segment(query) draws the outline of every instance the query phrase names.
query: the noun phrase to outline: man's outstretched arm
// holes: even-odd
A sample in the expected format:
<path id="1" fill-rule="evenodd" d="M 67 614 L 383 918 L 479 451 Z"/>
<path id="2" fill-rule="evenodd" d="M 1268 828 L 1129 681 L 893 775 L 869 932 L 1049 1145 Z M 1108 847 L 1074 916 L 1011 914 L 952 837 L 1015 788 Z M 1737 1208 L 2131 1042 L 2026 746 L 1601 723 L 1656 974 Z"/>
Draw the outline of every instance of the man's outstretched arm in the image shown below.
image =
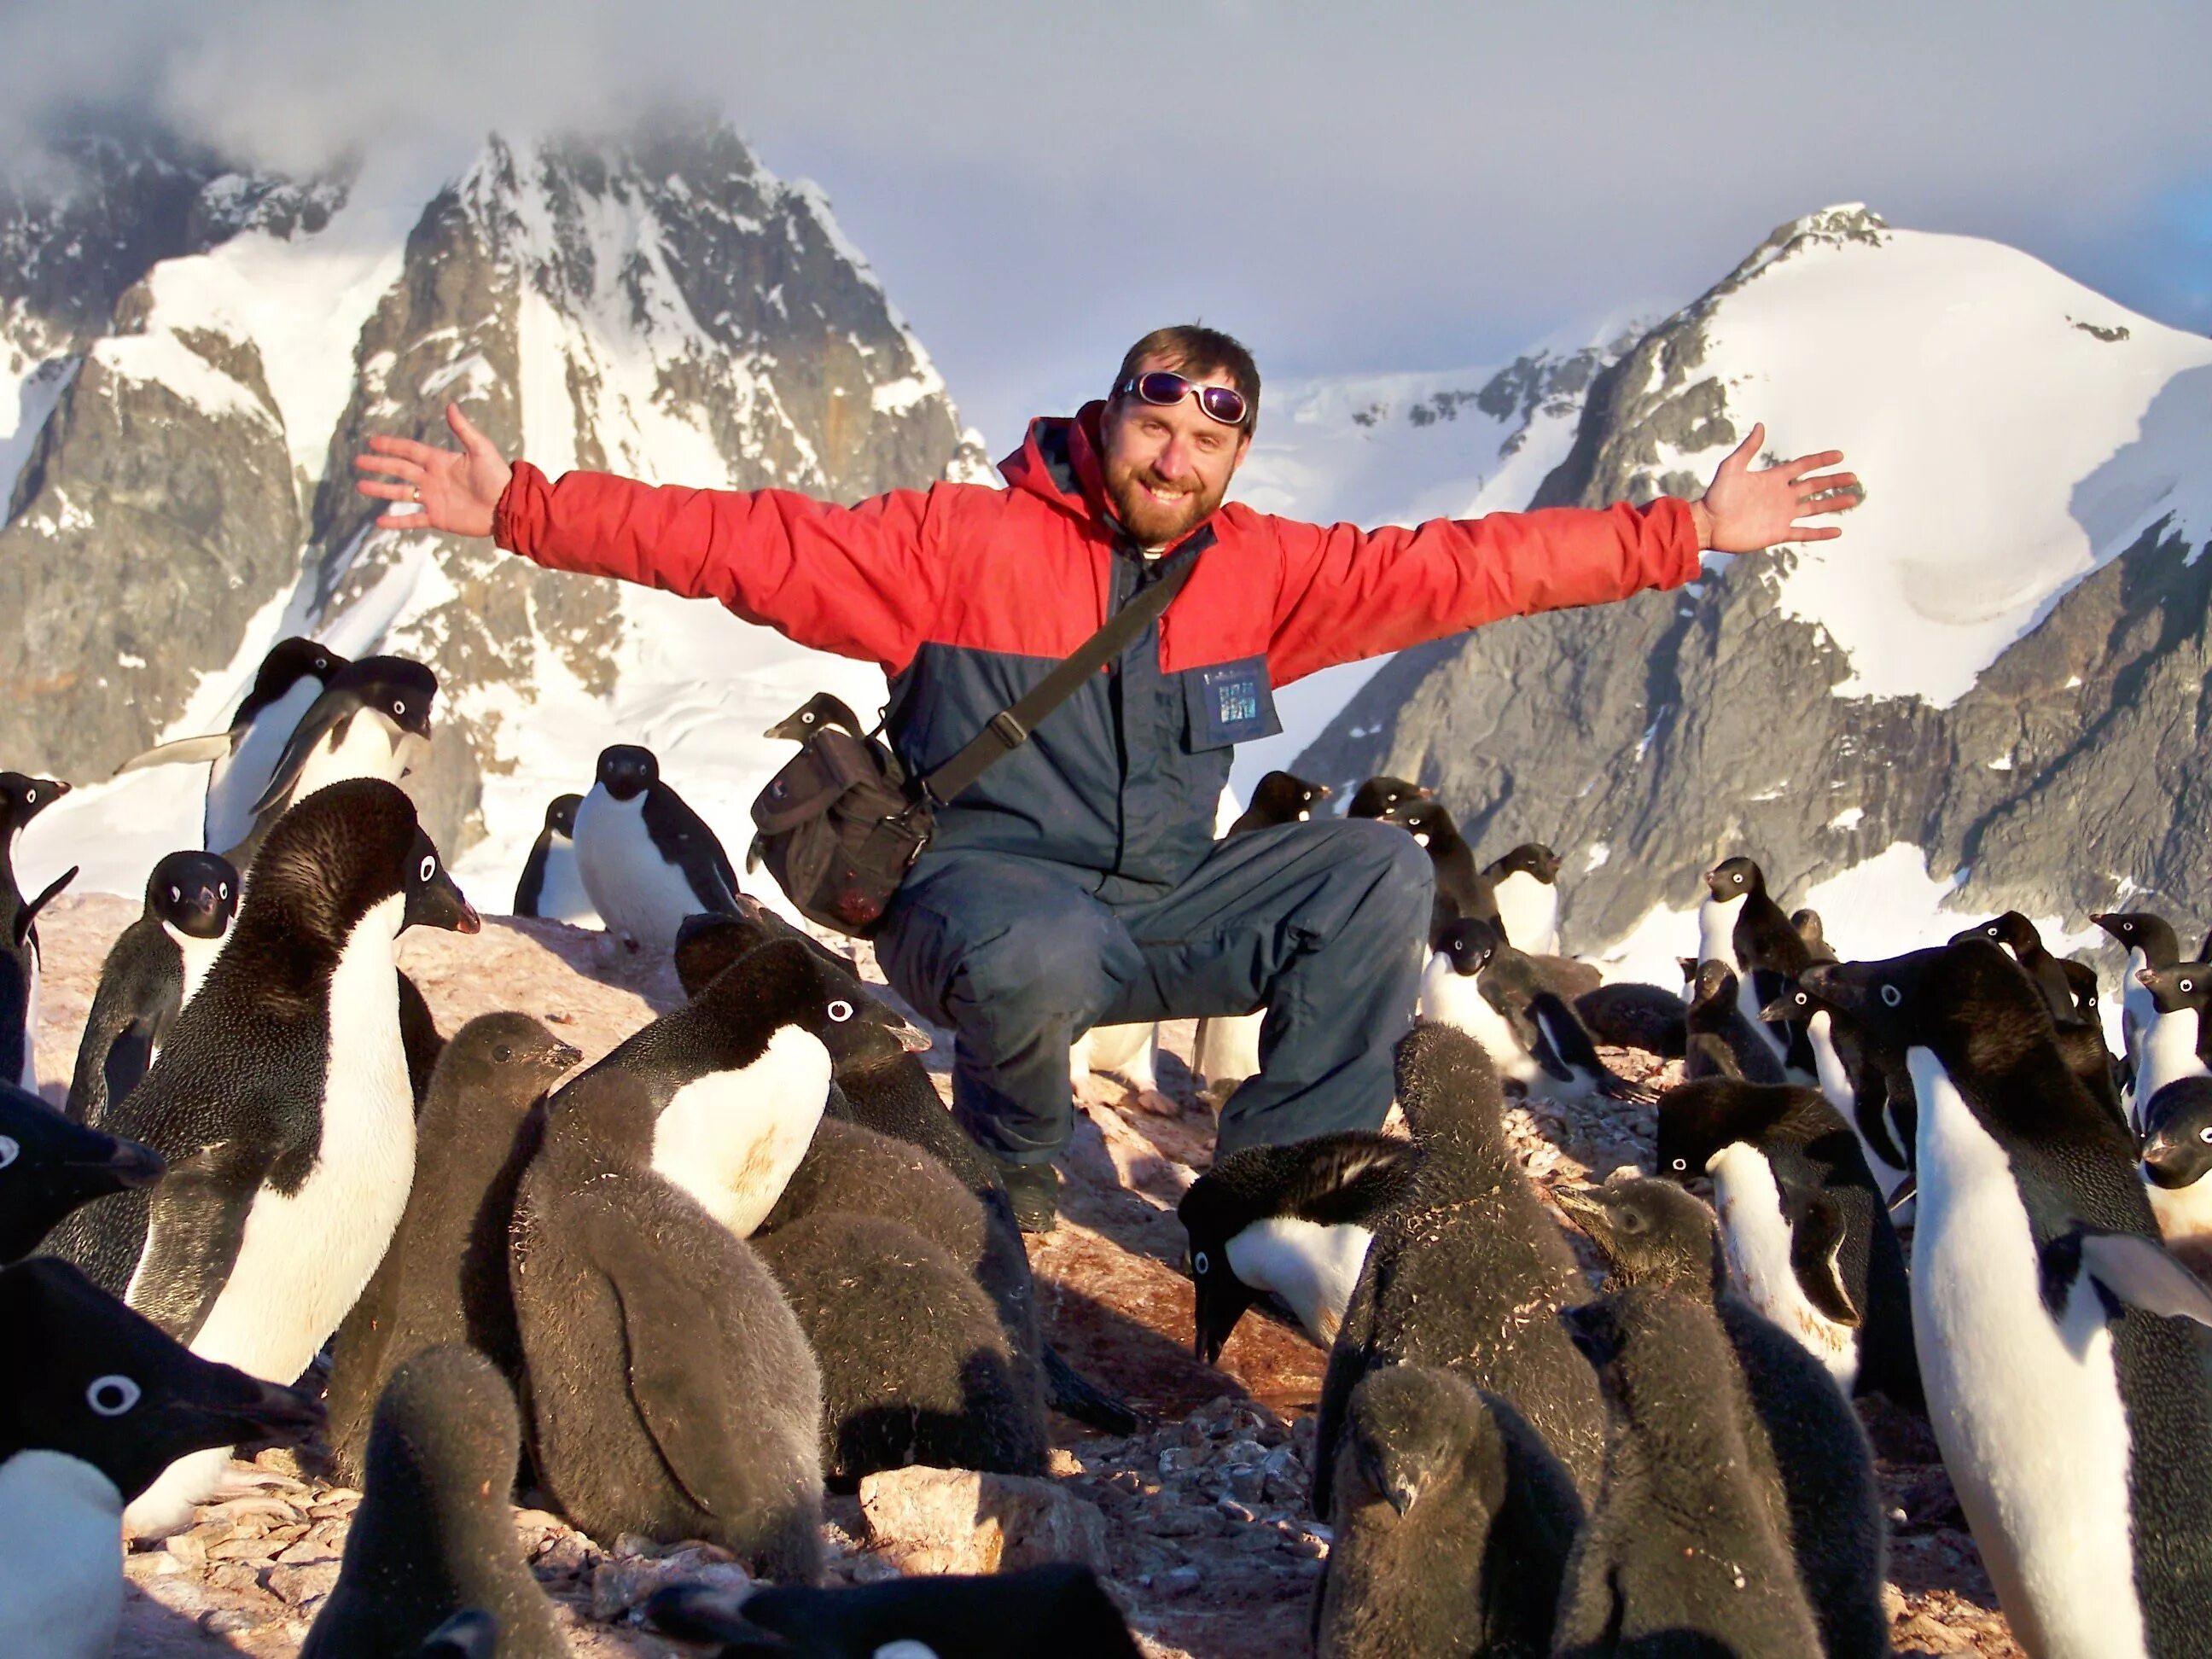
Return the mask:
<path id="1" fill-rule="evenodd" d="M 1650 588 L 1676 586 L 1695 578 L 1703 550 L 1747 553 L 1784 541 L 1826 540 L 1843 534 L 1840 525 L 1802 526 L 1798 520 L 1845 510 L 1857 503 L 1856 475 L 1832 471 L 1844 457 L 1831 450 L 1756 470 L 1750 465 L 1765 438 L 1761 424 L 1721 465 L 1705 495 L 1695 501 L 1664 497 L 1641 509 L 1622 504 L 1604 509 L 1553 508 L 1367 532 L 1349 526 L 1280 526 L 1287 560 L 1269 659 L 1278 684 L 1340 662 L 1378 655 L 1510 616 L 1607 602 Z"/>
<path id="2" fill-rule="evenodd" d="M 900 490 L 845 508 L 787 490 L 730 491 L 652 486 L 605 474 L 574 471 L 552 482 L 526 462 L 511 465 L 454 404 L 447 405 L 447 422 L 462 447 L 457 450 L 379 434 L 356 460 L 362 495 L 420 508 L 381 513 L 378 527 L 495 538 L 500 545 L 550 568 L 629 580 L 696 598 L 712 598 L 747 620 L 774 627 L 802 644 L 898 669 L 910 659 L 935 610 L 940 576 L 927 491 Z"/>

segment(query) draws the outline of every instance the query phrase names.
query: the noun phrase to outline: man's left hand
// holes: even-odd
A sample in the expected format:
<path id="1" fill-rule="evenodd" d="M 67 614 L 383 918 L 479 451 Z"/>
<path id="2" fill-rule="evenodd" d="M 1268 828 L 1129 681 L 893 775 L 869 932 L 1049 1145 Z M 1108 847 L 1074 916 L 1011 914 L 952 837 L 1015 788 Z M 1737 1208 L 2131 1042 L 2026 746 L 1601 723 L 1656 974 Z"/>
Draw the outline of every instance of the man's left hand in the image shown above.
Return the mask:
<path id="1" fill-rule="evenodd" d="M 1800 526 L 1798 519 L 1846 511 L 1859 504 L 1858 481 L 1851 472 L 1822 472 L 1843 460 L 1842 452 L 1833 450 L 1805 456 L 1754 471 L 1750 464 L 1765 441 L 1764 423 L 1755 425 L 1745 440 L 1721 465 L 1704 499 L 1691 504 L 1702 548 L 1735 554 L 1756 551 L 1783 542 L 1831 539 L 1844 533 L 1841 526 Z"/>

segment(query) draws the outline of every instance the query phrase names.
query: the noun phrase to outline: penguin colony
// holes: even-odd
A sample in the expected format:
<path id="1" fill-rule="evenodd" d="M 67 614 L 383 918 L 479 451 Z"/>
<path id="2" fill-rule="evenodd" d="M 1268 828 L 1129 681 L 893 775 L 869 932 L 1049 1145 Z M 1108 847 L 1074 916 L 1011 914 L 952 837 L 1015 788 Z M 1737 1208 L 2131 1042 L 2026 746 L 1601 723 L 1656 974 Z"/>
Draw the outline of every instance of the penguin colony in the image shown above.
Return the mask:
<path id="1" fill-rule="evenodd" d="M 599 919 L 628 951 L 670 954 L 690 999 L 592 1064 L 521 1013 L 486 1015 L 444 1040 L 392 954 L 404 928 L 479 927 L 398 785 L 431 736 L 428 670 L 286 641 L 226 731 L 139 757 L 210 765 L 203 845 L 162 859 L 103 975 L 62 1111 L 32 1091 L 39 910 L 14 878 L 15 836 L 65 784 L 0 773 L 7 920 L 0 1033 L 16 1046 L 0 1109 L 0 1318 L 30 1360 L 0 1378 L 0 1652 L 105 1654 L 122 1606 L 117 1533 L 151 1539 L 185 1523 L 239 1442 L 294 1441 L 364 1494 L 305 1655 L 556 1655 L 565 1649 L 516 1539 L 509 1497 L 524 1482 L 594 1535 L 711 1541 L 779 1586 L 739 1602 L 702 1586 L 663 1591 L 650 1615 L 669 1634 L 751 1654 L 1134 1654 L 1121 1612 L 1082 1567 L 818 1589 L 824 1493 L 908 1462 L 1041 1474 L 1049 1403 L 1127 1433 L 1134 1419 L 1052 1353 L 1007 1195 L 915 1060 L 927 1039 L 868 991 L 847 961 L 744 896 L 720 843 L 636 746 L 609 748 L 589 793 L 552 802 L 515 908 Z M 1843 961 L 1811 912 L 1787 913 L 1741 854 L 1710 871 L 1686 990 L 1608 985 L 1559 951 L 1559 855 L 1529 842 L 1482 865 L 1442 803 L 1413 782 L 1373 778 L 1349 805 L 1416 836 L 1439 876 L 1419 1016 L 1397 1056 L 1406 1133 L 1346 1133 L 1226 1158 L 1182 1198 L 1200 1357 L 1214 1360 L 1248 1312 L 1274 1306 L 1328 1351 L 1311 1500 L 1336 1540 L 1310 1613 L 1315 1651 L 1328 1655 L 1886 1654 L 1883 1524 L 1854 1392 L 1925 1412 L 2015 1632 L 2038 1656 L 2212 1652 L 2212 1294 L 2185 1264 L 2212 1247 L 2210 962 L 2185 959 L 2170 924 L 2141 911 L 2096 918 L 2126 952 L 2124 1060 L 2104 1050 L 2094 973 L 2054 957 L 2017 912 L 1893 961 Z M 1543 1198 L 1504 1133 L 1508 1094 L 1650 1105 L 1652 1175 Z M 1278 773 L 1226 834 L 1309 817 L 1333 792 Z M 1599 1040 L 1685 1060 L 1687 1080 L 1656 1099 L 1599 1058 Z M 1559 1211 L 1607 1263 L 1601 1284 L 1579 1267 Z M 853 715 L 817 699 L 774 734 Z M 323 1402 L 292 1387 L 329 1348 Z"/>

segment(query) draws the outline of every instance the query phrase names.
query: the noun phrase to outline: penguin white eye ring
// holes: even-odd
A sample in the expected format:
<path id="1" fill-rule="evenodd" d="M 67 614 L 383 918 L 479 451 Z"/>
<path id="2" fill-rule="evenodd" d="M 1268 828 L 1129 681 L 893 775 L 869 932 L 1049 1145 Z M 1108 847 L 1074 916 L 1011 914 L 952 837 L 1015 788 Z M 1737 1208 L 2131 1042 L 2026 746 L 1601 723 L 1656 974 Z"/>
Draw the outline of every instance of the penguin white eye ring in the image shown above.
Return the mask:
<path id="1" fill-rule="evenodd" d="M 830 1003 L 826 1010 L 829 1018 L 834 1023 L 845 1023 L 852 1018 L 854 1011 L 852 1003 L 841 999 Z"/>
<path id="2" fill-rule="evenodd" d="M 1903 1000 L 1902 993 L 1895 985 L 1886 983 L 1880 988 L 1879 994 L 1884 1005 L 1892 1008 L 1899 1007 Z"/>
<path id="3" fill-rule="evenodd" d="M 169 890 L 171 900 L 173 903 L 180 902 L 181 895 L 180 889 L 173 884 Z"/>
<path id="4" fill-rule="evenodd" d="M 35 804 L 38 799 L 38 790 L 34 787 L 26 789 L 24 798 L 27 805 Z"/>
<path id="5" fill-rule="evenodd" d="M 2209 1126 L 2199 1130 L 2199 1139 L 2209 1144 L 2212 1144 L 2212 1126 Z M 0 1160 L 1 1163 L 6 1160 Z"/>
<path id="6" fill-rule="evenodd" d="M 1194 1274 L 1202 1277 L 1210 1272 L 1210 1261 L 1207 1253 L 1202 1250 L 1196 1253 L 1193 1260 L 1193 1267 Z"/>
<path id="7" fill-rule="evenodd" d="M 1671 1161 L 1672 1168 L 1677 1171 L 1686 1171 L 1688 1166 L 1686 1159 L 1677 1158 Z"/>
<path id="8" fill-rule="evenodd" d="M 132 1409 L 142 1397 L 142 1389 L 132 1378 L 120 1374 L 107 1374 L 94 1379 L 86 1389 L 86 1402 L 94 1413 L 106 1419 L 119 1417 Z"/>
<path id="9" fill-rule="evenodd" d="M 2185 978 L 2179 981 L 2179 987 L 2181 992 L 2187 994 L 2193 991 L 2193 980 Z"/>
<path id="10" fill-rule="evenodd" d="M 433 878 L 436 872 L 436 862 L 434 858 L 426 854 L 423 858 L 420 866 L 419 875 L 421 880 L 427 883 Z"/>
<path id="11" fill-rule="evenodd" d="M 404 699 L 397 699 L 392 705 L 393 713 L 397 716 L 404 717 L 406 712 L 406 702 Z"/>
<path id="12" fill-rule="evenodd" d="M 15 1139 L 0 1134 L 0 1169 L 3 1169 L 13 1164 L 20 1155 L 20 1145 Z"/>
<path id="13" fill-rule="evenodd" d="M 227 901 L 230 896 L 228 884 L 226 881 L 218 884 L 218 898 Z"/>

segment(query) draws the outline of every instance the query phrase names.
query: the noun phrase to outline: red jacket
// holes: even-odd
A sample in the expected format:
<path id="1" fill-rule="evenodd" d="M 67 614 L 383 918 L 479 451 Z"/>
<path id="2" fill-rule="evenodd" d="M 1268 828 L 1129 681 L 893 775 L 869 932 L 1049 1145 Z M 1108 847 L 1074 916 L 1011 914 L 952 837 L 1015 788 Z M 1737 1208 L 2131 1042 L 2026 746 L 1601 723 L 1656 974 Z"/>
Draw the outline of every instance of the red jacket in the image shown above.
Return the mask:
<path id="1" fill-rule="evenodd" d="M 1557 509 L 1371 531 L 1305 524 L 1227 504 L 1168 555 L 1202 552 L 1200 565 L 1147 643 L 1123 659 L 1121 696 L 1074 697 L 942 815 L 937 846 L 985 845 L 1154 884 L 1177 880 L 1204 851 L 1233 741 L 1275 731 L 1271 690 L 1335 664 L 1384 653 L 1511 615 L 1599 603 L 1692 580 L 1700 556 L 1687 504 L 1664 497 L 1643 508 Z M 1134 587 L 1141 562 L 1109 524 L 1098 459 L 1100 404 L 1073 419 L 1033 421 L 1022 449 L 1002 464 L 1006 488 L 943 483 L 840 507 L 783 489 L 737 492 L 647 485 L 603 474 L 572 471 L 556 483 L 520 462 L 495 515 L 498 544 L 550 568 L 620 578 L 719 602 L 807 646 L 878 663 L 892 684 L 891 736 L 909 767 L 937 765 L 1091 634 Z"/>

